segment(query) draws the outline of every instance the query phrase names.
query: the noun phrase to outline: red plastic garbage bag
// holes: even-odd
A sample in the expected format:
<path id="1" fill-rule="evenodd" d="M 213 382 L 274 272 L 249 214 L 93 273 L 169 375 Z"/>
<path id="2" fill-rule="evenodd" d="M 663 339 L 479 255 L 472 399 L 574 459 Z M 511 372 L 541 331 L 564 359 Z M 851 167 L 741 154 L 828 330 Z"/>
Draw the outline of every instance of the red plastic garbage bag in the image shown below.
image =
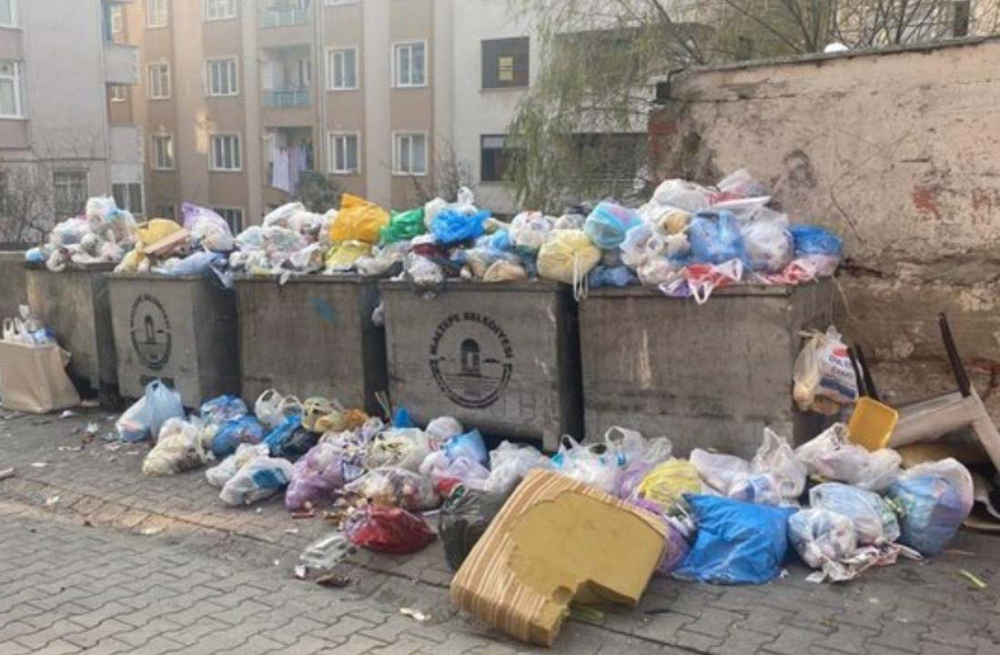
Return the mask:
<path id="1" fill-rule="evenodd" d="M 354 545 L 379 552 L 393 554 L 409 554 L 417 552 L 427 546 L 435 537 L 424 521 L 403 509 L 378 505 L 366 505 L 350 516 L 344 523 L 343 532 Z"/>

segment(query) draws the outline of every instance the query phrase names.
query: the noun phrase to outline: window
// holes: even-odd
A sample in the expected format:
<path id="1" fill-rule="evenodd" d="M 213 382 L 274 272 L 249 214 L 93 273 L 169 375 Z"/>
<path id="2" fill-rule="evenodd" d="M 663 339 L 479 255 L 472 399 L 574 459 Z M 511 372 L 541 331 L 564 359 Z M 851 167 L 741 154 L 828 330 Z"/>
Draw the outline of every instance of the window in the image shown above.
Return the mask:
<path id="1" fill-rule="evenodd" d="M 427 171 L 426 135 L 422 133 L 399 133 L 394 135 L 393 172 L 398 175 L 424 175 Z"/>
<path id="2" fill-rule="evenodd" d="M 110 100 L 113 102 L 125 102 L 127 99 L 127 88 L 125 85 L 117 84 L 110 84 L 109 90 Z"/>
<path id="3" fill-rule="evenodd" d="M 334 174 L 352 174 L 360 171 L 359 156 L 359 135 L 352 133 L 332 133 L 330 137 L 329 162 L 329 171 Z"/>
<path id="4" fill-rule="evenodd" d="M 426 85 L 425 57 L 426 45 L 420 41 L 411 43 L 403 43 L 394 45 L 394 55 L 393 59 L 394 65 L 394 87 L 420 87 Z"/>
<path id="5" fill-rule="evenodd" d="M 148 65 L 148 83 L 149 87 L 148 96 L 151 99 L 169 99 L 171 96 L 171 80 L 169 63 L 165 62 L 161 62 Z"/>
<path id="6" fill-rule="evenodd" d="M 16 5 L 16 0 L 0 0 L 0 27 L 8 27 L 13 28 L 17 26 Z"/>
<path id="7" fill-rule="evenodd" d="M 204 0 L 204 17 L 206 21 L 221 20 L 235 18 L 237 15 L 237 0 Z"/>
<path id="8" fill-rule="evenodd" d="M 237 234 L 243 230 L 243 210 L 238 208 L 214 207 L 213 210 L 227 222 L 233 234 Z"/>
<path id="9" fill-rule="evenodd" d="M 88 197 L 87 180 L 87 174 L 83 171 L 55 171 L 53 175 L 53 183 L 55 195 L 55 211 L 57 216 L 77 216 L 83 212 Z"/>
<path id="10" fill-rule="evenodd" d="M 117 207 L 129 211 L 134 215 L 140 217 L 144 214 L 143 187 L 142 183 L 112 183 L 112 194 Z"/>
<path id="11" fill-rule="evenodd" d="M 489 89 L 519 87 L 525 87 L 529 85 L 529 38 L 518 38 L 491 40 L 482 41 L 482 85 L 484 89 Z"/>
<path id="12" fill-rule="evenodd" d="M 348 5 L 352 4 L 356 4 L 359 0 L 325 0 L 325 5 L 329 6 Z"/>
<path id="13" fill-rule="evenodd" d="M 146 0 L 146 27 L 153 28 L 166 27 L 168 23 L 168 0 Z"/>
<path id="14" fill-rule="evenodd" d="M 239 135 L 213 135 L 211 138 L 211 146 L 210 169 L 216 171 L 238 171 L 242 169 L 242 165 L 240 143 Z"/>
<path id="15" fill-rule="evenodd" d="M 328 90 L 349 90 L 358 88 L 358 69 L 357 48 L 345 48 L 328 50 Z"/>
<path id="16" fill-rule="evenodd" d="M 208 95 L 214 97 L 238 95 L 238 71 L 236 58 L 227 58 L 225 59 L 212 59 L 207 61 L 207 71 Z"/>
<path id="17" fill-rule="evenodd" d="M 0 118 L 22 118 L 21 79 L 21 66 L 19 62 L 11 60 L 0 60 Z"/>
<path id="18" fill-rule="evenodd" d="M 511 144 L 511 139 L 503 135 L 483 135 L 481 139 L 480 182 L 501 182 L 505 180 L 507 168 L 510 163 L 511 156 L 515 154 L 517 149 Z"/>
<path id="19" fill-rule="evenodd" d="M 151 167 L 155 170 L 174 170 L 174 156 L 172 135 L 167 135 L 161 134 L 152 136 L 152 158 Z"/>
<path id="20" fill-rule="evenodd" d="M 120 34 L 124 29 L 124 8 L 120 5 L 115 4 L 110 7 L 110 25 L 112 34 Z"/>

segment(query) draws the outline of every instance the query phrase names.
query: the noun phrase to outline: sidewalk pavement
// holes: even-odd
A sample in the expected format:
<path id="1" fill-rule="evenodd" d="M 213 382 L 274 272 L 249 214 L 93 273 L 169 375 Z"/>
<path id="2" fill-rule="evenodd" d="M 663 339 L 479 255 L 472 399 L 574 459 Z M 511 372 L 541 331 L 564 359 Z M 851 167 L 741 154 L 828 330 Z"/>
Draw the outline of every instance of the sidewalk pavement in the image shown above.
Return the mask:
<path id="1" fill-rule="evenodd" d="M 81 523 L 104 530 L 111 550 L 143 548 L 142 539 L 151 542 L 149 559 L 162 547 L 178 547 L 173 559 L 184 560 L 184 552 L 258 573 L 282 590 L 307 588 L 330 601 L 356 603 L 359 611 L 397 618 L 400 607 L 414 607 L 432 616 L 429 624 L 402 623 L 405 633 L 426 632 L 435 653 L 467 652 L 517 652 L 529 649 L 455 612 L 448 603 L 447 588 L 451 576 L 439 542 L 408 558 L 360 552 L 343 568 L 353 585 L 337 592 L 292 579 L 292 570 L 303 547 L 329 530 L 321 519 L 293 520 L 277 498 L 249 508 L 227 508 L 199 471 L 167 478 L 145 478 L 139 470 L 148 445 L 111 446 L 99 438 L 80 450 L 82 430 L 88 421 L 100 421 L 102 434 L 114 429 L 111 416 L 97 411 L 65 419 L 53 416 L 0 419 L 0 469 L 16 466 L 17 475 L 0 483 L 0 504 L 34 508 L 51 521 L 62 521 L 72 544 Z M 654 579 L 636 610 L 610 610 L 602 627 L 568 622 L 554 651 L 578 653 L 621 652 L 748 653 L 858 655 L 985 655 L 1000 652 L 1000 549 L 996 538 L 962 531 L 946 554 L 924 562 L 908 562 L 865 573 L 860 580 L 840 585 L 821 585 L 805 582 L 806 568 L 790 564 L 788 577 L 759 587 L 721 587 Z M 8 534 L 17 534 L 14 544 L 29 543 L 10 552 L 33 551 L 23 523 L 42 519 L 17 518 L 16 529 L 0 531 L 0 568 L 10 569 Z M 975 589 L 959 572 L 967 568 L 986 582 L 988 589 Z M 202 570 L 175 562 L 186 581 Z M 373 652 L 389 643 L 382 641 L 353 652 Z M 0 590 L 0 619 L 8 594 Z M 440 648 L 441 641 L 455 640 L 456 648 Z M 260 632 L 261 637 L 273 638 L 277 628 Z M 7 652 L 0 632 L 0 654 Z M 0 513 L 0 525 L 10 522 Z"/>

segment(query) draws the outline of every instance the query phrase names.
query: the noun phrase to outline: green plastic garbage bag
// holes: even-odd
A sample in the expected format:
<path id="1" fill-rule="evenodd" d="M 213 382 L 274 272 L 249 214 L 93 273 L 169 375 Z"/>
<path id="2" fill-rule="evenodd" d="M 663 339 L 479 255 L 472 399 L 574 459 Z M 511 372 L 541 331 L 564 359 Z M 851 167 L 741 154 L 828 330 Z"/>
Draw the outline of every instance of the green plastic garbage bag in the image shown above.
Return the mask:
<path id="1" fill-rule="evenodd" d="M 381 244 L 389 244 L 414 238 L 426 232 L 424 221 L 424 208 L 422 207 L 407 211 L 393 214 L 388 225 L 380 229 Z"/>

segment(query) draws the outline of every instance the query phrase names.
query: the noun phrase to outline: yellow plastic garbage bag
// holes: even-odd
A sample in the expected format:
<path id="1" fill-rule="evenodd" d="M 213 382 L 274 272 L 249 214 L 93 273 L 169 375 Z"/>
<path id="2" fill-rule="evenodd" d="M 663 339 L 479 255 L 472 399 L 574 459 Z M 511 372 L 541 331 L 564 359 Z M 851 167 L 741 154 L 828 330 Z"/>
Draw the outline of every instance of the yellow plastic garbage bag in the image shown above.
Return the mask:
<path id="1" fill-rule="evenodd" d="M 552 238 L 541 246 L 538 255 L 538 273 L 543 278 L 571 284 L 586 277 L 589 272 L 601 259 L 601 252 L 582 230 L 561 230 L 553 233 Z"/>
<path id="2" fill-rule="evenodd" d="M 326 256 L 325 263 L 327 272 L 348 271 L 359 258 L 371 255 L 372 245 L 368 243 L 353 240 L 344 242 L 338 246 L 332 247 Z"/>
<path id="3" fill-rule="evenodd" d="M 483 278 L 483 282 L 494 282 L 517 281 L 526 280 L 528 276 L 524 268 L 519 264 L 503 260 L 500 260 L 493 263 L 485 272 Z"/>
<path id="4" fill-rule="evenodd" d="M 702 492 L 702 486 L 697 467 L 687 460 L 679 459 L 671 459 L 659 465 L 643 478 L 638 489 L 640 497 L 650 500 L 665 508 L 669 508 L 682 499 L 683 494 L 688 493 L 698 494 Z"/>
<path id="5" fill-rule="evenodd" d="M 341 208 L 330 228 L 330 239 L 335 243 L 350 241 L 359 241 L 370 244 L 378 243 L 380 235 L 380 230 L 389 224 L 390 218 L 388 212 L 379 206 L 364 199 L 350 194 L 345 193 L 342 198 Z"/>
<path id="6" fill-rule="evenodd" d="M 661 230 L 671 235 L 678 234 L 685 230 L 689 222 L 691 215 L 685 211 L 672 208 L 659 216 L 657 222 Z"/>
<path id="7" fill-rule="evenodd" d="M 183 229 L 179 224 L 172 220 L 159 218 L 155 218 L 137 227 L 137 236 L 139 244 L 144 247 L 151 245 L 166 238 Z"/>

